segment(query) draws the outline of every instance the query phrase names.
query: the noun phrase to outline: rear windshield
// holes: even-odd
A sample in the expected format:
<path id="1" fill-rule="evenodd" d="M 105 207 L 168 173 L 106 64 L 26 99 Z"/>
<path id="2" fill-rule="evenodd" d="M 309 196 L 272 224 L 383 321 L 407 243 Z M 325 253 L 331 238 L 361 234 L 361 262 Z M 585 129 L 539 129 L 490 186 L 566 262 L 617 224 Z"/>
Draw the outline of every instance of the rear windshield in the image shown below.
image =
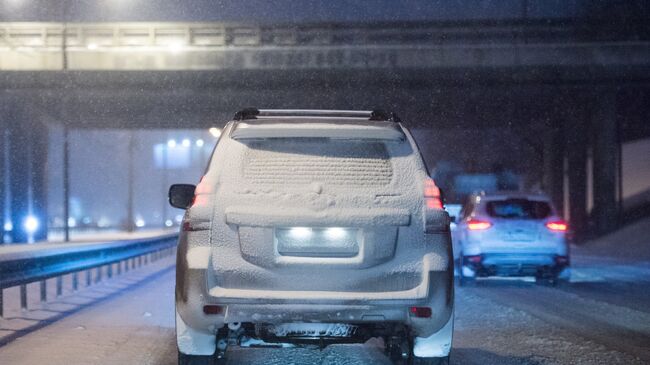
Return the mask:
<path id="1" fill-rule="evenodd" d="M 382 186 L 390 183 L 393 175 L 392 165 L 386 147 L 383 143 L 375 141 L 352 141 L 334 140 L 326 138 L 284 138 L 253 141 L 247 143 L 248 149 L 245 158 L 243 177 L 254 184 L 263 185 L 301 185 L 315 183 L 321 183 L 327 185 L 356 186 Z"/>
<path id="2" fill-rule="evenodd" d="M 551 213 L 551 207 L 547 202 L 539 201 L 534 201 L 523 199 L 506 199 L 508 200 L 494 201 L 487 202 L 486 208 L 488 215 L 495 218 L 516 219 L 543 219 L 548 217 Z"/>

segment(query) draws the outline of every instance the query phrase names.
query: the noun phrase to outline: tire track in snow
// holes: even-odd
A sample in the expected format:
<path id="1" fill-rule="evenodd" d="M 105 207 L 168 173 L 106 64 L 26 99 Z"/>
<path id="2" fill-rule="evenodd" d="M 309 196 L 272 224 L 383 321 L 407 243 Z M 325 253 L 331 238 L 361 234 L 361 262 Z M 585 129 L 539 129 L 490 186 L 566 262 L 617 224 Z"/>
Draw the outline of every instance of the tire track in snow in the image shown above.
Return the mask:
<path id="1" fill-rule="evenodd" d="M 503 305 L 524 311 L 546 322 L 569 331 L 613 349 L 636 356 L 646 361 L 650 360 L 650 314 L 619 306 L 583 298 L 567 291 L 552 288 L 529 285 L 514 286 L 510 283 L 488 282 L 486 283 L 477 283 L 477 288 L 470 288 L 475 294 Z"/>

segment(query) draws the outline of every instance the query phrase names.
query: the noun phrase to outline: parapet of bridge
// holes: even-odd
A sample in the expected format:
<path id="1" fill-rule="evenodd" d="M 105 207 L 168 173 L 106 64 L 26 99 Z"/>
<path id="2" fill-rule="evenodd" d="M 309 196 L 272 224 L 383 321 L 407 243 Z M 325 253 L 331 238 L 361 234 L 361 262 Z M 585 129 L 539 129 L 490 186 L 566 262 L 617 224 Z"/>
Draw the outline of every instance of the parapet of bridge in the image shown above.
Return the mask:
<path id="1" fill-rule="evenodd" d="M 546 21 L 537 20 L 532 22 L 435 23 L 403 23 L 274 25 L 258 26 L 250 24 L 192 23 L 0 23 L 0 70 L 132 70 L 250 70 L 297 69 L 413 69 L 497 67 L 562 66 L 598 67 L 611 66 L 647 66 L 650 53 L 648 41 L 628 37 L 612 40 L 591 32 L 589 27 L 560 20 Z"/>

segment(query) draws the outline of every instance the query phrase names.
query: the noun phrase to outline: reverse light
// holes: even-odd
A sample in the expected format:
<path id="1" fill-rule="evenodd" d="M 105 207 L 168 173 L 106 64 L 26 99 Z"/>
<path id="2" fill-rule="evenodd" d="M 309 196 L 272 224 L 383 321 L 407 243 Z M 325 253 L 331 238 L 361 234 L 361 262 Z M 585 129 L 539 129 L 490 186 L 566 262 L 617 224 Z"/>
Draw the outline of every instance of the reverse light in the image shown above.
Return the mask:
<path id="1" fill-rule="evenodd" d="M 467 222 L 467 226 L 469 230 L 484 230 L 489 228 L 493 225 L 490 222 L 473 219 L 471 219 Z"/>
<path id="2" fill-rule="evenodd" d="M 429 307 L 410 307 L 410 314 L 415 317 L 420 318 L 431 318 L 432 314 L 432 309 Z"/>
<path id="3" fill-rule="evenodd" d="M 554 221 L 546 223 L 546 226 L 549 230 L 557 232 L 563 232 L 567 231 L 568 227 L 568 225 L 563 221 Z"/>
<path id="4" fill-rule="evenodd" d="M 443 204 L 440 190 L 435 183 L 433 179 L 427 178 L 424 185 L 424 198 L 427 209 L 443 209 Z"/>

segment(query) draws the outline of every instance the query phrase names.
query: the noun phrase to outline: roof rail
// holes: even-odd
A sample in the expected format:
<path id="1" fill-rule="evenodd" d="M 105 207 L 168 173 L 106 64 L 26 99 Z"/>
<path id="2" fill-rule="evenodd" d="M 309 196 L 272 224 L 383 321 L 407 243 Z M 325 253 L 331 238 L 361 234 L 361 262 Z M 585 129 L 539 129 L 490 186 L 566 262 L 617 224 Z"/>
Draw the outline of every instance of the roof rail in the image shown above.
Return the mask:
<path id="1" fill-rule="evenodd" d="M 344 110 L 312 110 L 290 109 L 267 109 L 245 108 L 235 113 L 234 120 L 244 120 L 257 119 L 260 117 L 328 117 L 355 118 L 361 118 L 373 121 L 380 121 L 401 122 L 395 113 L 378 110 L 366 111 Z"/>

